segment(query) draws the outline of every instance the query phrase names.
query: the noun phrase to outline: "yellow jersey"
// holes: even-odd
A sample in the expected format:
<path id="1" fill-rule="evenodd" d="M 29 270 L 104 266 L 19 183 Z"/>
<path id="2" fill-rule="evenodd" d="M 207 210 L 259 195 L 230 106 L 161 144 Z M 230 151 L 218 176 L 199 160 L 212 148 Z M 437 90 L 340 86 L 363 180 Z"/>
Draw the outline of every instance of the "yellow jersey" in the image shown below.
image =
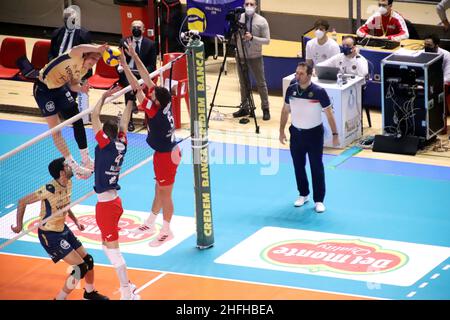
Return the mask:
<path id="1" fill-rule="evenodd" d="M 49 89 L 53 89 L 62 87 L 66 84 L 76 83 L 80 83 L 82 78 L 88 71 L 87 69 L 83 68 L 83 64 L 84 60 L 81 56 L 71 56 L 70 52 L 58 56 L 47 64 L 40 70 L 39 75 L 39 80 L 46 84 Z"/>
<path id="2" fill-rule="evenodd" d="M 41 220 L 45 219 L 59 210 L 70 204 L 71 200 L 72 182 L 69 180 L 66 187 L 61 186 L 56 180 L 52 180 L 51 182 L 43 186 L 35 192 L 36 195 L 41 201 L 40 221 Z M 41 230 L 48 231 L 60 232 L 64 231 L 65 219 L 68 213 L 66 212 L 58 217 L 50 218 L 45 224 L 40 227 Z"/>

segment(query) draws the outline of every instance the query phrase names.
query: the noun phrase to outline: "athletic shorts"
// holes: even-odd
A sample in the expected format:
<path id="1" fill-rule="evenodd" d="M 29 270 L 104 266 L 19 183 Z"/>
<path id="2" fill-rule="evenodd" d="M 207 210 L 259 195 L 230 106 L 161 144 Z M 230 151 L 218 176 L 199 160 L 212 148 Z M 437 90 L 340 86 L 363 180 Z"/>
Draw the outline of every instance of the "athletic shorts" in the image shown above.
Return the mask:
<path id="1" fill-rule="evenodd" d="M 181 152 L 178 146 L 171 152 L 161 152 L 155 151 L 153 158 L 153 162 L 155 177 L 155 179 L 160 186 L 169 186 L 174 184 L 177 170 L 179 164 L 181 160 Z"/>
<path id="2" fill-rule="evenodd" d="M 72 250 L 76 250 L 82 246 L 82 244 L 69 228 L 65 225 L 63 232 L 45 231 L 38 228 L 38 237 L 41 244 L 48 254 L 54 263 L 56 263 L 60 260 L 65 258 Z"/>
<path id="3" fill-rule="evenodd" d="M 77 94 L 70 91 L 68 86 L 66 85 L 59 88 L 49 89 L 45 84 L 40 81 L 36 81 L 34 84 L 33 93 L 35 99 L 38 105 L 41 112 L 42 116 L 46 117 L 54 115 L 60 112 L 65 109 L 71 109 L 76 107 L 76 100 Z"/>
<path id="4" fill-rule="evenodd" d="M 97 224 L 101 232 L 101 237 L 102 241 L 106 242 L 110 242 L 118 240 L 119 236 L 118 232 L 120 229 L 118 226 L 123 210 L 122 203 L 120 197 L 117 197 L 116 199 L 106 202 L 97 202 L 96 207 L 96 218 Z"/>

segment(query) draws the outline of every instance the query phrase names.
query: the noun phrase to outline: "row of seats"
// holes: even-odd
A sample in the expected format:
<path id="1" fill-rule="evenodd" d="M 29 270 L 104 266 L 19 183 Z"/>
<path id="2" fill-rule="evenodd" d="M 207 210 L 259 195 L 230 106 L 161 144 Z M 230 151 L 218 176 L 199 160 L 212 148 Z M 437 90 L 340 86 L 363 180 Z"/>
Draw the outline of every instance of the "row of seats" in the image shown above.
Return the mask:
<path id="1" fill-rule="evenodd" d="M 28 80 L 20 74 L 20 70 L 17 66 L 16 61 L 20 58 L 26 55 L 26 44 L 24 39 L 20 38 L 7 37 L 1 42 L 0 53 L 0 79 Z M 181 99 L 184 98 L 189 112 L 189 102 L 187 68 L 187 63 L 186 56 L 178 60 L 175 64 L 172 71 L 172 79 L 178 81 L 177 91 L 172 100 L 172 107 L 174 112 L 175 128 L 181 128 L 181 117 L 180 113 L 181 107 Z M 98 89 L 108 89 L 119 80 L 119 76 L 115 67 L 108 66 L 101 58 L 95 68 L 95 73 L 88 80 L 91 87 Z M 34 43 L 32 52 L 31 65 L 38 70 L 44 67 L 48 62 L 48 55 L 50 48 L 50 40 L 39 40 Z M 163 66 L 179 56 L 183 53 L 166 53 L 163 57 Z M 170 75 L 168 70 L 164 74 L 164 78 L 168 78 Z"/>
<path id="2" fill-rule="evenodd" d="M 21 57 L 26 56 L 26 47 L 25 40 L 21 38 L 15 38 L 7 37 L 2 41 L 0 49 L 0 79 L 13 79 L 18 76 L 20 71 L 15 62 Z M 46 40 L 39 40 L 34 43 L 31 62 L 35 69 L 42 69 L 48 61 L 48 54 L 50 47 L 50 41 Z"/>

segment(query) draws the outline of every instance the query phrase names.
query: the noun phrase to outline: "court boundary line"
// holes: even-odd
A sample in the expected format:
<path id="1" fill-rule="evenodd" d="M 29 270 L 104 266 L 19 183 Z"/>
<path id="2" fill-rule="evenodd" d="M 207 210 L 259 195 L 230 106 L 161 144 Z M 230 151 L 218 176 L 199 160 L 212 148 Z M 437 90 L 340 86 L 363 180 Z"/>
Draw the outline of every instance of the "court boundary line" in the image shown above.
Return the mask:
<path id="1" fill-rule="evenodd" d="M 154 269 L 147 269 L 135 267 L 131 267 L 127 266 L 127 269 L 132 270 L 154 272 L 169 275 L 173 274 L 174 275 L 186 276 L 216 280 L 235 282 L 249 284 L 266 286 L 273 287 L 307 291 L 329 294 L 347 296 L 357 298 L 363 298 L 375 300 L 393 300 L 391 299 L 371 296 L 361 295 L 349 293 L 345 293 L 315 289 L 300 287 L 296 287 L 285 285 L 279 285 L 275 284 L 258 282 L 246 280 L 224 278 L 220 277 L 200 275 L 185 273 L 170 271 L 165 271 Z M 9 255 L 22 257 L 39 259 L 44 260 L 51 260 L 46 257 L 32 256 L 21 254 L 6 252 L 0 252 L 0 255 Z M 96 263 L 94 264 L 100 266 L 113 268 L 110 264 Z"/>
<path id="2" fill-rule="evenodd" d="M 144 290 L 148 287 L 162 278 L 168 274 L 169 273 L 165 272 L 158 275 L 158 276 L 152 279 L 140 287 L 135 291 L 136 293 L 137 294 L 142 291 Z"/>

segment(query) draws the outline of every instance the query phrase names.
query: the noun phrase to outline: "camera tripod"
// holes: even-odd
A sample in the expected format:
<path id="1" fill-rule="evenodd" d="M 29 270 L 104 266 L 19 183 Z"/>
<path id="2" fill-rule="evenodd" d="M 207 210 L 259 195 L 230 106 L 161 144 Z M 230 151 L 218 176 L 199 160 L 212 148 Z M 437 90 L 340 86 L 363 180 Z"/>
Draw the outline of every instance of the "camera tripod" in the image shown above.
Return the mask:
<path id="1" fill-rule="evenodd" d="M 255 131 L 258 135 L 260 132 L 255 113 L 255 105 L 252 92 L 250 79 L 248 69 L 247 59 L 246 52 L 242 38 L 241 30 L 243 29 L 243 26 L 239 26 L 238 30 L 235 30 L 232 34 L 233 39 L 236 46 L 236 55 L 238 67 L 238 72 L 242 74 L 243 82 L 239 85 L 243 85 L 246 93 L 245 99 L 237 106 L 232 106 L 216 105 L 214 104 L 222 74 L 224 71 L 228 54 L 229 47 L 227 45 L 224 54 L 224 59 L 221 66 L 217 82 L 215 87 L 214 94 L 212 100 L 210 104 L 210 108 L 207 120 L 207 125 L 209 125 L 210 116 L 214 107 L 231 108 L 248 108 L 250 113 L 250 117 L 253 117 L 255 126 Z M 242 58 L 240 54 L 238 42 L 239 40 L 240 42 L 242 53 Z"/>

